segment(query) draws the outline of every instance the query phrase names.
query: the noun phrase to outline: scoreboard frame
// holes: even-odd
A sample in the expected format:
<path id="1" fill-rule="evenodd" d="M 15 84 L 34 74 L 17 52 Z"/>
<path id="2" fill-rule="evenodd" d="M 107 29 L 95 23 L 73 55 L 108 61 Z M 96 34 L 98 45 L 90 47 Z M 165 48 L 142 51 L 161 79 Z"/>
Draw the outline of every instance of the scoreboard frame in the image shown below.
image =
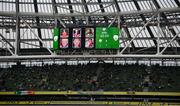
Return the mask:
<path id="1" fill-rule="evenodd" d="M 109 28 L 106 26 L 79 26 L 77 27 L 72 27 L 64 28 L 56 27 L 59 29 L 58 42 L 58 49 L 54 49 L 57 50 L 116 50 L 120 48 L 121 47 L 117 48 L 96 48 L 96 42 L 97 44 L 96 39 L 96 28 L 101 28 L 99 27 L 105 28 Z M 86 38 L 89 38 L 85 36 L 85 29 L 89 29 L 87 28 L 93 28 L 94 32 L 94 36 L 92 37 L 90 37 L 94 40 L 93 45 L 93 47 L 92 48 L 88 48 L 85 46 L 86 42 Z M 61 29 L 67 29 L 69 30 L 68 43 L 68 47 L 66 48 L 61 48 L 60 45 L 61 33 Z M 73 29 L 81 29 L 81 35 L 80 39 L 81 43 L 81 47 L 79 48 L 74 48 L 73 45 Z M 121 31 L 119 28 L 119 32 Z M 111 26 L 114 27 L 116 26 Z"/>

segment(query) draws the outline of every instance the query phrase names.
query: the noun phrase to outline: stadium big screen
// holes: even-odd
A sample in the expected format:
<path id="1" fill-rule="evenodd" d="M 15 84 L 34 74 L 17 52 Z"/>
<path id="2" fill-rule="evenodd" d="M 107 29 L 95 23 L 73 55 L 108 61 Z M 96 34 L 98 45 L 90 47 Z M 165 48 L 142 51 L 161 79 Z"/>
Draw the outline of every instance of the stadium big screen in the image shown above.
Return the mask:
<path id="1" fill-rule="evenodd" d="M 115 27 L 97 27 L 95 28 L 91 27 L 87 27 L 85 28 L 54 28 L 54 38 L 53 47 L 55 50 L 60 49 L 118 49 L 119 47 L 119 28 Z"/>
<path id="2" fill-rule="evenodd" d="M 95 36 L 94 32 L 94 28 L 85 28 L 85 48 L 94 48 L 94 36 L 95 38 L 94 34 Z"/>
<path id="3" fill-rule="evenodd" d="M 59 47 L 62 48 L 68 48 L 69 46 L 69 29 L 60 29 L 60 35 L 59 39 L 60 37 L 59 42 Z"/>
<path id="4" fill-rule="evenodd" d="M 82 35 L 82 31 L 81 28 L 73 28 L 73 32 L 72 35 L 73 33 L 72 46 L 74 48 L 81 48 L 81 43 L 82 43 L 81 39 Z"/>
<path id="5" fill-rule="evenodd" d="M 96 30 L 96 49 L 118 49 L 119 47 L 119 28 L 115 27 L 108 27 L 110 28 L 102 27 L 97 27 Z"/>
<path id="6" fill-rule="evenodd" d="M 53 49 L 56 50 L 60 47 L 58 47 L 59 44 L 59 40 L 58 42 L 59 38 L 59 27 L 58 29 L 57 27 L 53 29 L 53 33 L 54 37 L 53 42 Z"/>

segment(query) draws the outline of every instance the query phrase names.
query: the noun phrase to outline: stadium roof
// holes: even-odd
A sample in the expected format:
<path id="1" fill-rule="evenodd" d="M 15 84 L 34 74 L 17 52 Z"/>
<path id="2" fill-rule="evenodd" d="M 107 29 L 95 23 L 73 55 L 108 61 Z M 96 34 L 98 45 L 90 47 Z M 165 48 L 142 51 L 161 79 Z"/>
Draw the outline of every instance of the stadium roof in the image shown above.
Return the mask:
<path id="1" fill-rule="evenodd" d="M 93 25 L 102 26 L 109 26 L 111 25 L 119 27 L 122 29 L 120 39 L 120 49 L 126 52 L 127 48 L 131 47 L 130 48 L 133 53 L 138 53 L 139 51 L 150 50 L 148 52 L 155 51 L 152 53 L 156 53 L 158 46 L 160 49 L 160 53 L 165 47 L 166 49 L 162 52 L 167 52 L 168 50 L 172 53 L 177 54 L 179 53 L 180 41 L 180 4 L 180 0 L 0 0 L 0 47 L 2 50 L 1 55 L 19 54 L 19 55 L 23 54 L 22 50 L 26 50 L 26 54 L 34 54 L 29 52 L 34 50 L 42 53 L 36 53 L 39 54 L 43 54 L 44 49 L 51 49 L 53 45 L 53 40 L 52 29 L 57 23 L 60 27 L 81 26 L 95 26 Z"/>

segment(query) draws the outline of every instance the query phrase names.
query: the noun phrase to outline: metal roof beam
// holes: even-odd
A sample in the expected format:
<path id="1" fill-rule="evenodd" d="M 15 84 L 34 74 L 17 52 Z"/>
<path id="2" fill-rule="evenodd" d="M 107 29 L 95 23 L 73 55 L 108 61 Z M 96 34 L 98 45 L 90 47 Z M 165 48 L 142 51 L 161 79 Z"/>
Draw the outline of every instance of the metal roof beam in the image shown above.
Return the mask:
<path id="1" fill-rule="evenodd" d="M 143 37 L 139 37 L 135 39 L 138 40 L 153 40 L 151 39 L 153 38 Z M 27 41 L 40 41 L 37 39 L 21 39 L 20 41 L 22 42 Z M 174 37 L 170 37 L 164 38 L 166 37 L 160 37 L 161 40 L 170 40 Z M 53 41 L 53 39 L 51 38 L 46 38 L 42 39 L 42 41 Z M 6 43 L 10 42 L 8 43 L 12 42 L 15 42 L 15 39 L 5 39 L 9 42 L 7 42 Z M 128 38 L 120 37 L 121 40 L 130 40 L 133 38 Z M 173 40 L 180 40 L 180 38 L 177 38 L 177 37 Z M 158 38 L 156 37 L 154 38 L 153 39 L 155 40 Z M 4 40 L 3 41 L 5 42 Z"/>
<path id="2" fill-rule="evenodd" d="M 166 46 L 160 53 L 161 55 L 168 47 L 175 39 L 180 33 L 180 32 L 178 33 L 170 40 Z"/>
<path id="3" fill-rule="evenodd" d="M 175 0 L 175 1 L 178 6 L 179 8 L 180 6 L 180 1 L 179 0 Z"/>
<path id="4" fill-rule="evenodd" d="M 19 12 L 18 14 L 19 16 L 23 16 L 36 17 L 36 16 L 41 17 L 53 17 L 51 18 L 56 17 L 69 17 L 84 16 L 118 16 L 116 15 L 121 16 L 126 16 L 135 15 L 137 16 L 139 14 L 154 14 L 156 11 L 156 13 L 169 12 L 180 12 L 180 8 L 176 7 L 172 8 L 164 8 L 158 9 L 155 11 L 150 9 L 146 10 L 138 10 L 140 11 L 136 10 L 134 11 L 118 12 L 117 13 L 111 12 L 100 13 L 86 14 L 80 14 L 74 13 L 66 14 L 68 13 L 64 14 L 62 14 L 58 13 L 60 14 L 45 13 L 41 13 L 39 12 L 40 13 L 26 12 Z M 16 12 L 10 12 L 0 11 L 0 16 L 16 16 Z"/>
<path id="5" fill-rule="evenodd" d="M 54 53 L 50 50 L 51 49 L 47 47 L 47 46 L 37 34 L 33 31 L 31 27 L 26 21 L 21 18 L 25 25 L 30 29 L 31 33 L 33 33 L 37 38 L 43 45 L 43 47 L 47 49 L 51 55 L 54 55 Z"/>
<path id="6" fill-rule="evenodd" d="M 140 34 L 143 29 L 144 31 L 144 28 L 148 25 L 151 20 L 152 22 L 152 18 L 153 20 L 154 18 L 157 14 L 156 12 L 144 25 L 140 30 L 133 38 L 133 40 L 132 38 L 130 42 L 128 42 L 128 44 L 122 49 L 124 50 L 121 50 L 120 54 L 122 54 L 130 45 L 136 37 Z"/>
<path id="7" fill-rule="evenodd" d="M 71 4 L 71 0 L 67 0 L 67 2 L 69 5 L 70 13 L 73 14 L 75 12 L 71 9 L 73 9 Z M 76 23 L 75 16 L 73 15 L 71 16 L 72 18 L 73 23 Z"/>
<path id="8" fill-rule="evenodd" d="M 81 0 L 85 10 L 85 14 L 89 13 L 89 11 L 88 7 L 86 3 L 86 0 Z M 89 17 L 85 17 L 86 19 L 86 23 L 88 26 L 89 22 L 90 20 L 91 22 L 91 18 Z"/>
<path id="9" fill-rule="evenodd" d="M 116 8 L 119 13 L 121 11 L 119 6 L 117 0 L 113 0 Z M 132 38 L 129 31 L 127 27 L 124 27 L 124 29 L 128 37 L 128 38 L 132 39 Z M 123 23 L 125 23 L 125 20 L 123 16 L 120 17 L 121 23 L 125 24 Z M 134 42 L 132 42 L 131 45 L 134 49 L 135 47 Z M 119 18 L 119 17 L 118 16 L 118 18 Z"/>
<path id="10" fill-rule="evenodd" d="M 6 39 L 0 32 L 0 35 L 3 41 L 7 43 L 14 51 L 15 49 L 13 45 L 12 45 L 8 39 Z"/>
<path id="11" fill-rule="evenodd" d="M 13 51 L 6 45 L 7 50 L 10 52 L 12 56 L 13 55 L 14 55 Z M 2 43 L 8 43 L 1 39 L 0 40 L 2 44 L 3 45 L 5 45 Z M 0 49 L 4 49 L 5 51 L 6 49 L 3 48 L 3 47 Z"/>
<path id="12" fill-rule="evenodd" d="M 37 0 L 33 0 L 34 4 L 35 13 L 39 13 L 38 12 Z M 40 38 L 41 40 L 42 38 L 41 29 L 38 27 L 37 29 L 38 35 Z M 40 26 L 40 22 L 39 17 L 36 17 L 36 22 L 37 26 Z M 39 40 L 40 47 L 44 46 L 43 45 Z"/>
<path id="13" fill-rule="evenodd" d="M 163 11 L 161 15 L 166 22 L 169 23 L 169 19 L 168 21 L 167 17 Z M 161 9 L 160 5 L 158 4 L 157 0 L 153 0 L 154 5 L 155 3 L 156 8 Z M 175 33 L 174 29 L 172 29 L 170 30 L 173 35 L 175 36 L 176 35 L 176 31 Z M 180 40 L 177 40 L 177 41 L 180 46 Z M 179 2 L 177 1 L 179 0 L 175 1 L 177 0 L 174 1 L 177 3 L 177 6 Z M 177 12 L 180 12 L 180 10 L 177 10 Z M 178 37 L 178 36 L 177 35 L 177 37 Z"/>
<path id="14" fill-rule="evenodd" d="M 51 26 L 51 28 L 55 26 L 52 24 L 50 24 L 42 22 L 41 21 L 40 26 L 37 26 L 36 24 L 31 25 L 31 24 L 31 22 L 26 22 L 30 25 L 32 26 L 30 27 L 34 28 L 49 29 Z M 129 27 L 127 28 L 137 27 L 141 27 L 145 24 L 141 21 L 137 21 L 136 25 L 135 22 L 131 21 L 132 22 L 126 22 L 124 25 L 127 25 Z M 8 27 L 9 28 L 15 28 L 15 24 L 17 23 L 12 22 L 14 23 L 10 22 L 7 22 L 7 25 L 3 25 L 2 23 L 4 23 L 0 21 L 0 28 L 3 29 Z M 165 23 L 167 22 L 161 22 L 161 26 L 166 26 L 170 25 L 172 26 L 176 26 L 180 25 L 180 22 L 175 23 L 173 22 Z M 64 25 L 64 22 L 61 22 L 61 25 L 66 28 L 74 26 L 78 26 L 76 24 L 70 23 L 66 23 L 66 21 Z M 102 23 L 97 25 L 94 21 L 92 24 L 91 22 L 91 26 L 107 26 L 110 24 L 108 23 Z M 156 22 L 152 22 L 147 25 L 149 26 L 157 26 L 158 23 Z M 116 20 L 113 24 L 113 26 L 118 26 L 119 21 L 118 23 Z M 20 26 L 20 28 L 27 29 L 27 26 Z M 100 20 L 96 19 L 98 20 L 92 20 L 95 21 L 102 21 Z M 123 23 L 123 21 L 121 21 L 121 25 L 123 25 Z M 24 20 L 30 20 L 28 19 L 24 18 L 26 19 Z M 86 26 L 86 24 L 83 25 Z M 61 21 L 60 18 L 59 20 Z M 53 21 L 48 21 L 51 22 Z M 125 27 L 126 27 L 126 26 L 122 26 Z M 85 21 L 84 19 L 83 21 Z"/>
<path id="15" fill-rule="evenodd" d="M 153 37 L 154 39 L 154 36 L 149 26 L 146 26 L 146 28 L 149 33 L 152 39 Z M 137 10 L 141 10 L 139 5 L 137 1 L 135 0 L 133 0 L 134 3 L 137 9 Z M 140 14 L 141 17 L 144 22 L 146 22 L 147 21 L 143 14 Z M 157 41 L 155 40 L 153 40 L 154 43 L 157 47 Z"/>
<path id="16" fill-rule="evenodd" d="M 105 13 L 104 6 L 101 4 L 99 4 L 100 8 L 102 13 Z M 105 20 L 106 23 L 108 23 L 108 18 L 105 16 L 103 16 Z M 98 3 L 102 3 L 101 0 L 98 0 Z M 108 16 L 108 15 L 107 14 L 107 16 Z"/>
<path id="17" fill-rule="evenodd" d="M 78 58 L 168 58 L 166 59 L 171 58 L 171 59 L 176 58 L 180 58 L 180 55 L 149 55 L 133 54 L 135 55 L 131 54 L 130 55 L 128 54 L 125 54 L 121 55 L 37 55 L 31 56 L 33 55 L 19 56 L 0 56 L 0 59 L 1 61 L 6 60 L 13 60 L 11 61 L 19 59 L 21 60 L 25 59 L 23 60 L 32 59 L 63 59 Z"/>

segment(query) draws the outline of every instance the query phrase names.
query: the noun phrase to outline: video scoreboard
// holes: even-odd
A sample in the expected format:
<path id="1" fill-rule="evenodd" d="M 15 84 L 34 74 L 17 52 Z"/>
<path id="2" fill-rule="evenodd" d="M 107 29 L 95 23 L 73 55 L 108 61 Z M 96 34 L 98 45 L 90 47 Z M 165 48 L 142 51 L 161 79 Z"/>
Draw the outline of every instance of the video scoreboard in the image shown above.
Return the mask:
<path id="1" fill-rule="evenodd" d="M 53 49 L 57 50 L 60 49 L 118 49 L 119 47 L 119 37 L 120 29 L 116 27 L 94 27 L 76 28 L 57 28 L 57 27 L 53 29 L 54 40 L 53 43 Z"/>

